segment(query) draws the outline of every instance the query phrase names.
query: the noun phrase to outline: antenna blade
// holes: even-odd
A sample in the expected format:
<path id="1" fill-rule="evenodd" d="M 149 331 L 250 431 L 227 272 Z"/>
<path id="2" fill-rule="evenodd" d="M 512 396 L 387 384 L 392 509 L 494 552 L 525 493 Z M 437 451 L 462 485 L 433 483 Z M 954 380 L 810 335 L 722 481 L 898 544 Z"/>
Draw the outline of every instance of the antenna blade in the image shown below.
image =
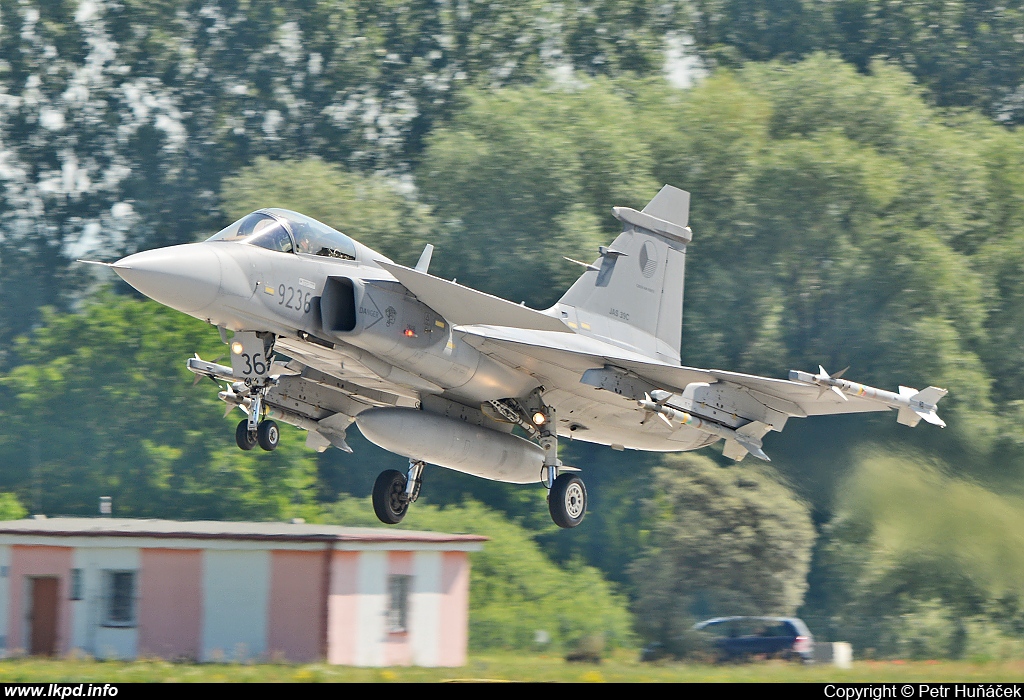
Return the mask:
<path id="1" fill-rule="evenodd" d="M 426 244 L 424 249 L 421 254 L 418 261 L 415 266 L 415 271 L 426 273 L 428 270 L 431 260 L 434 247 L 432 244 Z"/>

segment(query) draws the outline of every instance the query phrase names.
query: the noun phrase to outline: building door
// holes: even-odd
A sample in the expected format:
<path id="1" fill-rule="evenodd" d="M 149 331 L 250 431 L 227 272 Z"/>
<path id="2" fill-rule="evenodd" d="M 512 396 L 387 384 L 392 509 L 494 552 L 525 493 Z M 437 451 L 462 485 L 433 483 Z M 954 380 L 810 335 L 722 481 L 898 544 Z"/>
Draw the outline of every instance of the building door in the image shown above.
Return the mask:
<path id="1" fill-rule="evenodd" d="M 56 653 L 57 631 L 58 578 L 54 577 L 31 578 L 30 641 L 30 654 L 51 656 Z"/>

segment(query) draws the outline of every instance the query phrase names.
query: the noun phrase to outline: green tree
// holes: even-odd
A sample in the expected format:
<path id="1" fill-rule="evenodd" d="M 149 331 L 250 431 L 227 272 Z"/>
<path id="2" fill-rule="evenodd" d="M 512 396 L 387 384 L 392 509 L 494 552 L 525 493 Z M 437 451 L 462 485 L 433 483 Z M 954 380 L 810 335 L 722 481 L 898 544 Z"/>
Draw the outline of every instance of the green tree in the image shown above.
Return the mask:
<path id="1" fill-rule="evenodd" d="M 933 102 L 942 106 L 974 107 L 1003 122 L 1018 123 L 1024 116 L 1024 42 L 1020 42 L 1024 5 L 1020 1 L 972 0 L 912 0 L 900 3 L 883 0 L 798 0 L 691 0 L 688 26 L 700 55 L 713 65 L 736 67 L 746 61 L 799 60 L 817 51 L 834 52 L 863 72 L 867 72 L 873 60 L 882 59 L 898 64 L 928 90 Z"/>
<path id="2" fill-rule="evenodd" d="M 608 242 L 621 228 L 609 213 L 613 205 L 642 207 L 659 189 L 648 173 L 649 156 L 629 103 L 604 80 L 577 86 L 525 87 L 494 92 L 468 92 L 465 105 L 449 123 L 431 133 L 416 180 L 441 219 L 453 228 L 459 256 L 443 256 L 437 261 L 445 274 L 505 298 L 543 306 L 554 302 L 583 271 L 563 260 L 563 255 L 588 262 L 594 260 L 597 246 Z"/>
<path id="3" fill-rule="evenodd" d="M 705 456 L 686 454 L 664 458 L 664 466 L 654 470 L 654 495 L 647 503 L 652 531 L 649 542 L 631 567 L 636 593 L 635 607 L 638 629 L 645 638 L 669 642 L 683 635 L 696 619 L 720 615 L 792 615 L 803 601 L 815 533 L 807 506 L 771 476 L 755 469 L 721 468 Z"/>
<path id="4" fill-rule="evenodd" d="M 23 518 L 28 514 L 27 510 L 22 504 L 14 493 L 6 492 L 0 494 L 0 520 L 15 520 Z"/>
<path id="5" fill-rule="evenodd" d="M 45 324 L 29 336 L 19 339 L 16 350 L 21 363 L 1 376 L 3 432 L 0 436 L 0 483 L 19 494 L 34 512 L 83 515 L 95 514 L 99 495 L 112 496 L 116 515 L 142 517 L 272 519 L 304 514 L 315 493 L 315 463 L 296 430 L 284 428 L 281 446 L 275 452 L 255 455 L 241 453 L 233 443 L 233 427 L 243 414 L 236 413 L 233 420 L 222 418 L 223 406 L 210 386 L 194 386 L 183 361 L 192 350 L 212 359 L 224 351 L 214 331 L 207 325 L 156 304 L 102 294 L 76 314 L 46 313 Z"/>
<path id="6" fill-rule="evenodd" d="M 821 637 L 851 640 L 858 648 L 875 650 L 878 655 L 920 658 L 1019 655 L 1022 651 L 1024 580 L 1021 534 L 1024 523 L 1024 505 L 1019 498 L 1000 495 L 974 483 L 950 476 L 949 467 L 922 453 L 876 448 L 859 453 L 855 469 L 843 483 L 838 505 L 817 553 L 807 603 L 802 613 Z"/>
<path id="7" fill-rule="evenodd" d="M 838 59 L 817 55 L 797 64 L 750 65 L 736 73 L 721 72 L 688 92 L 672 92 L 651 83 L 635 90 L 654 157 L 656 178 L 692 189 L 694 241 L 688 253 L 683 353 L 685 363 L 775 374 L 784 368 L 853 366 L 858 379 L 877 386 L 936 384 L 951 389 L 943 412 L 959 416 L 943 439 L 947 449 L 970 449 L 977 458 L 991 450 L 997 422 L 990 392 L 992 381 L 983 360 L 990 278 L 976 252 L 996 232 L 995 215 L 1007 214 L 993 203 L 1015 184 L 986 166 L 987 141 L 1002 130 L 966 117 L 953 123 L 922 101 L 910 77 L 896 68 L 876 64 L 874 75 L 862 76 Z"/>

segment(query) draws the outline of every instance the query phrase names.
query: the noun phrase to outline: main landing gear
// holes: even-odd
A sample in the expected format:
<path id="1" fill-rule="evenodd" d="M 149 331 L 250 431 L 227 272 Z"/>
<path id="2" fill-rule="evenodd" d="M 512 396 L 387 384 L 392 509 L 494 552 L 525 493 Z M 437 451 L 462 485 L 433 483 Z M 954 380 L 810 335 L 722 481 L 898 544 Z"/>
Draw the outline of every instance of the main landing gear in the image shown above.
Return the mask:
<path id="1" fill-rule="evenodd" d="M 557 435 L 554 408 L 544 407 L 543 414 L 547 418 L 541 425 L 539 442 L 545 453 L 544 467 L 542 472 L 548 492 L 548 503 L 550 516 L 558 527 L 566 529 L 574 528 L 582 522 L 587 509 L 587 492 L 582 479 L 568 471 L 559 474 L 559 469 L 563 466 L 557 455 Z"/>
<path id="2" fill-rule="evenodd" d="M 557 439 L 554 409 L 543 404 L 537 396 L 534 405 L 510 407 L 507 413 L 494 406 L 511 422 L 516 422 L 535 438 L 544 452 L 540 478 L 548 490 L 549 512 L 554 523 L 561 528 L 575 528 L 583 521 L 587 507 L 587 492 L 583 481 L 575 473 L 576 469 L 562 464 L 557 455 Z M 417 500 L 422 484 L 422 475 L 425 465 L 422 460 L 410 459 L 408 471 L 405 475 L 397 470 L 386 470 L 379 475 L 373 487 L 372 500 L 375 513 L 384 524 L 396 524 L 402 521 L 410 505 Z M 521 420 L 516 417 L 518 411 L 526 415 Z"/>
<path id="3" fill-rule="evenodd" d="M 397 524 L 403 519 L 410 505 L 417 500 L 422 484 L 422 475 L 425 465 L 423 461 L 411 459 L 407 475 L 395 470 L 386 470 L 379 475 L 375 482 L 372 493 L 372 500 L 375 513 L 380 521 L 386 524 Z"/>

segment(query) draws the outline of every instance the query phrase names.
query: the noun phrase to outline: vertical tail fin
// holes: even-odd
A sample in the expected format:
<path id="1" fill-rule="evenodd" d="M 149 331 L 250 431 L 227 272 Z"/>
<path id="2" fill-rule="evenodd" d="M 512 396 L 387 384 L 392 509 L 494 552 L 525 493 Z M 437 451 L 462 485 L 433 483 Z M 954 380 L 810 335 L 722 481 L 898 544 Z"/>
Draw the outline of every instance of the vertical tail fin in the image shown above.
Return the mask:
<path id="1" fill-rule="evenodd" d="M 609 247 L 600 247 L 601 257 L 570 288 L 555 307 L 575 330 L 626 346 L 662 361 L 679 363 L 681 334 L 686 246 L 693 236 L 688 226 L 689 193 L 666 184 L 641 212 L 620 206 L 613 208 L 613 214 L 624 224 L 624 230 Z"/>

